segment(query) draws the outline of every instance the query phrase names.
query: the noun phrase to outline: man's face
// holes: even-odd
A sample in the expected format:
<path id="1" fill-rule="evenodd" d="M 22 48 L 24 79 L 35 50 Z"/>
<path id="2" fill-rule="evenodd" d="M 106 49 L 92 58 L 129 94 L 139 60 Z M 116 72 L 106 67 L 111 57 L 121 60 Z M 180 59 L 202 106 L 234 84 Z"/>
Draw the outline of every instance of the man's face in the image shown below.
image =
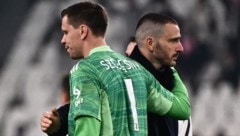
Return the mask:
<path id="1" fill-rule="evenodd" d="M 83 49 L 82 41 L 80 37 L 81 36 L 80 29 L 78 28 L 74 28 L 68 21 L 68 17 L 66 16 L 65 15 L 62 19 L 62 23 L 61 27 L 63 34 L 61 41 L 61 42 L 65 47 L 69 55 L 72 59 L 79 59 L 83 57 Z"/>
<path id="2" fill-rule="evenodd" d="M 163 66 L 175 66 L 179 53 L 180 53 L 184 50 L 180 41 L 181 36 L 179 26 L 177 25 L 168 23 L 163 26 L 164 28 L 162 33 L 159 39 L 158 38 L 153 51 L 153 55 L 159 63 Z"/>

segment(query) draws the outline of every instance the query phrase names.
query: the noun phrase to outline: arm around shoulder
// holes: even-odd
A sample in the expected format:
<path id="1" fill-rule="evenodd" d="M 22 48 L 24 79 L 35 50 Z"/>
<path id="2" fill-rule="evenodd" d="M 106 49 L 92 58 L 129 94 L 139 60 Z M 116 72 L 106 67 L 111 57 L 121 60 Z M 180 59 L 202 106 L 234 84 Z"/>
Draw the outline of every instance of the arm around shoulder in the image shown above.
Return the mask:
<path id="1" fill-rule="evenodd" d="M 166 115 L 179 120 L 183 120 L 188 119 L 191 113 L 190 103 L 187 90 L 185 86 L 179 76 L 176 70 L 173 67 L 173 75 L 175 80 L 175 84 L 173 89 L 172 92 L 171 92 L 166 89 L 160 84 L 155 79 L 151 80 L 152 84 L 150 87 L 148 94 L 148 103 L 147 108 L 148 106 L 148 111 L 151 112 L 156 113 L 162 116 L 162 115 Z"/>
<path id="2" fill-rule="evenodd" d="M 179 76 L 176 70 L 177 69 L 172 68 L 175 80 L 175 85 L 172 92 L 174 95 L 172 103 L 172 107 L 170 109 L 167 113 L 166 115 L 177 118 L 177 119 L 184 120 L 189 118 L 191 114 L 191 110 L 189 97 L 187 89 Z"/>

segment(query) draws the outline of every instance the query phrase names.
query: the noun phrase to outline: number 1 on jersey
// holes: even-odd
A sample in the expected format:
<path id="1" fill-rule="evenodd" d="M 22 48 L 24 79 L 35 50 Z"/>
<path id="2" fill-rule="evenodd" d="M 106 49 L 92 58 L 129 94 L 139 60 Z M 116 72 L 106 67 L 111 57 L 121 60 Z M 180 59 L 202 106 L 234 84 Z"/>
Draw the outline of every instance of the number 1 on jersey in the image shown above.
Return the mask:
<path id="1" fill-rule="evenodd" d="M 131 79 L 124 79 L 125 85 L 127 89 L 128 95 L 131 105 L 132 115 L 133 113 L 134 128 L 135 131 L 139 131 L 138 115 L 137 114 L 136 103 L 135 99 L 133 86 L 132 81 Z"/>

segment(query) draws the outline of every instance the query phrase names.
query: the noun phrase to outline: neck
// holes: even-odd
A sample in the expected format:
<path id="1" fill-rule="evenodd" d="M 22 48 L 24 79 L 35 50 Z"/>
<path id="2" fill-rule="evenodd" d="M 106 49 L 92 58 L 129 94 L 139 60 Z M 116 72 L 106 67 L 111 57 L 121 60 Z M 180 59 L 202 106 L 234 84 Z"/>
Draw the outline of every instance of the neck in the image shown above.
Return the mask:
<path id="1" fill-rule="evenodd" d="M 105 45 L 106 45 L 105 39 L 101 37 L 96 37 L 92 38 L 88 40 L 86 40 L 84 48 L 84 58 L 88 56 L 91 50 L 97 47 L 99 47 Z"/>

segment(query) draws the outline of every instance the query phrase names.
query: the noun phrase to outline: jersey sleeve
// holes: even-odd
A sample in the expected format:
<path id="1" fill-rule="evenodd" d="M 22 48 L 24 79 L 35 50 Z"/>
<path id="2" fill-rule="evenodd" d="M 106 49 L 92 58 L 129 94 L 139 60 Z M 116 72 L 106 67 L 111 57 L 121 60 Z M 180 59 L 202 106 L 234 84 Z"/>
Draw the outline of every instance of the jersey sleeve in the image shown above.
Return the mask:
<path id="1" fill-rule="evenodd" d="M 179 76 L 176 70 L 177 69 L 172 68 L 175 80 L 175 85 L 172 92 L 174 95 L 172 103 L 173 103 L 171 108 L 166 115 L 173 116 L 178 119 L 188 119 L 191 113 L 190 102 L 188 94 L 187 89 Z"/>
<path id="2" fill-rule="evenodd" d="M 162 86 L 154 79 L 152 80 L 152 84 L 150 87 L 148 94 L 148 111 L 156 113 L 160 115 L 168 115 L 177 119 L 187 119 L 190 115 L 191 112 L 189 99 L 188 96 L 187 90 L 179 76 L 176 70 L 173 68 L 174 75 L 175 81 L 175 85 L 172 92 L 171 92 L 167 90 Z"/>
<path id="3" fill-rule="evenodd" d="M 85 117 L 80 117 L 76 119 L 76 126 L 74 136 L 99 136 L 100 134 L 100 121 L 95 118 L 87 116 L 83 116 Z"/>
<path id="4" fill-rule="evenodd" d="M 159 114 L 159 115 L 163 115 L 167 113 L 170 109 L 172 105 L 172 101 L 173 97 L 174 97 L 172 93 L 168 91 L 162 86 L 153 78 L 153 80 L 152 84 L 149 88 L 150 91 L 148 91 L 147 106 L 148 111 Z"/>
<path id="5" fill-rule="evenodd" d="M 84 68 L 78 73 L 73 76 L 75 77 L 72 77 L 72 82 L 74 83 L 70 86 L 72 87 L 71 91 L 71 104 L 73 119 L 75 120 L 80 117 L 83 116 L 87 116 L 97 118 L 95 119 L 101 120 L 100 115 L 100 110 L 101 106 L 100 99 L 99 91 L 100 89 L 95 77 L 94 76 L 89 70 L 85 70 L 88 68 Z"/>

